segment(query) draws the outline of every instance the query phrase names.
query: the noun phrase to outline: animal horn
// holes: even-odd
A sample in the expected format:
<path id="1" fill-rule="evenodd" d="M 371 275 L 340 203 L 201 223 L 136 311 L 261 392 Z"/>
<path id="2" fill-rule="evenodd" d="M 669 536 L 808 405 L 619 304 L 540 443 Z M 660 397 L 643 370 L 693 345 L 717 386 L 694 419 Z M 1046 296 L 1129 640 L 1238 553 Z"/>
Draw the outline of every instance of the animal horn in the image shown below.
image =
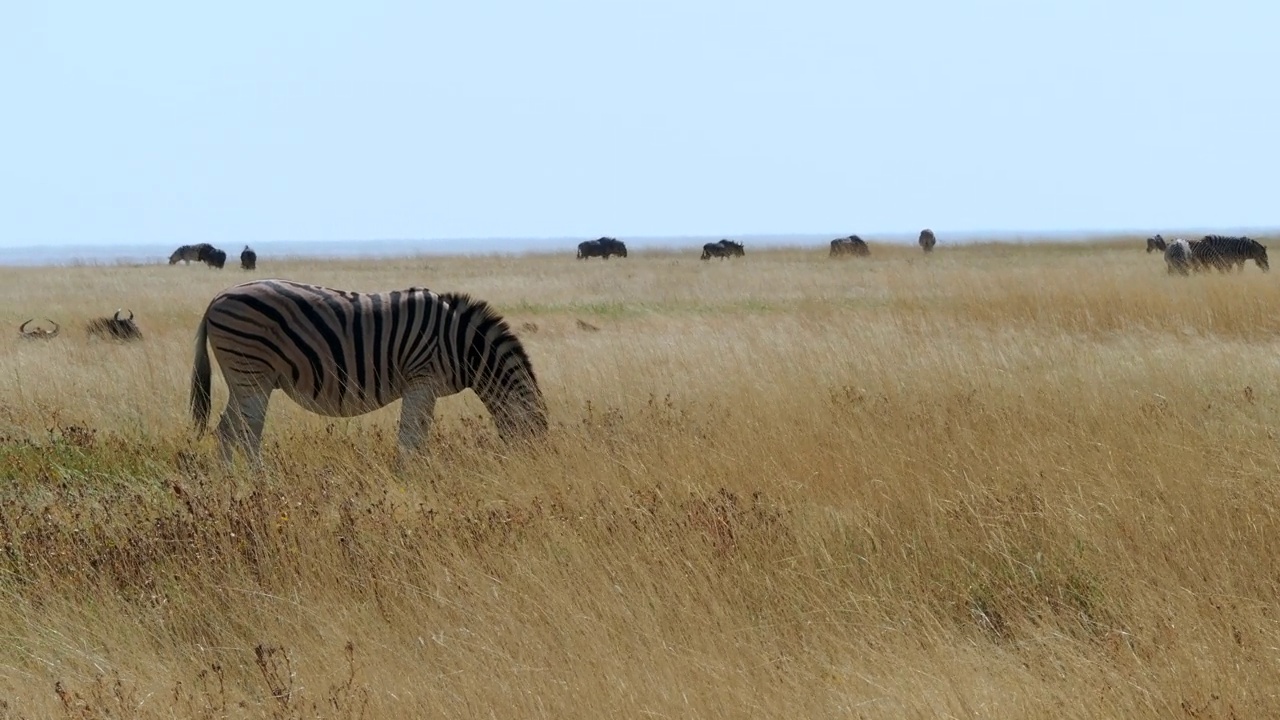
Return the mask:
<path id="1" fill-rule="evenodd" d="M 53 330 L 49 333 L 50 337 L 57 335 L 60 330 L 60 325 L 51 319 L 45 318 L 53 326 Z"/>
<path id="2" fill-rule="evenodd" d="M 19 329 L 21 334 L 33 334 L 28 332 L 24 329 L 32 322 L 34 318 L 29 319 L 20 325 Z"/>
<path id="3" fill-rule="evenodd" d="M 129 316 L 128 320 L 131 321 L 133 320 L 134 316 L 131 309 L 129 311 Z"/>
<path id="4" fill-rule="evenodd" d="M 120 320 L 119 316 L 122 310 L 123 309 L 117 309 L 113 317 L 118 323 Z"/>

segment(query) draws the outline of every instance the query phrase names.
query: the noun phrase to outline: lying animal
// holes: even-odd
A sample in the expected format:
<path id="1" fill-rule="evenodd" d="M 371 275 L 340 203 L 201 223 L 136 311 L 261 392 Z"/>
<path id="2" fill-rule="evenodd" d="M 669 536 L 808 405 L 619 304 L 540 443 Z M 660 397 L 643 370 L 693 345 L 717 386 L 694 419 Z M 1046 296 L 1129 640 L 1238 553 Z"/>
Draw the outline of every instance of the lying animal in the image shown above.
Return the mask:
<path id="1" fill-rule="evenodd" d="M 47 322 L 53 326 L 52 330 L 36 327 L 29 331 L 25 328 L 34 321 L 34 317 L 21 324 L 19 328 L 20 336 L 25 339 L 52 339 L 58 335 L 60 328 L 58 324 L 52 320 L 46 319 Z"/>
<path id="2" fill-rule="evenodd" d="M 87 331 L 90 336 L 94 336 L 127 341 L 142 340 L 142 334 L 135 322 L 133 314 L 130 310 L 128 318 L 121 319 L 121 310 L 117 310 L 113 317 L 104 317 L 91 320 L 87 325 Z"/>

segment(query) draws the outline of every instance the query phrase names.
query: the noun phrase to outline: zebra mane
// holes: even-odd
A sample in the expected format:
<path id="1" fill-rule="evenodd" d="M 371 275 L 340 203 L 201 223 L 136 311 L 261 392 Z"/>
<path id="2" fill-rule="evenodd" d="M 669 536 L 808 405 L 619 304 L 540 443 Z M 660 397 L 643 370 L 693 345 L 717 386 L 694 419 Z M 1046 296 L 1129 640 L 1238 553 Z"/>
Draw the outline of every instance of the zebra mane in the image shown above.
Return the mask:
<path id="1" fill-rule="evenodd" d="M 496 328 L 499 332 L 495 345 L 510 342 L 510 352 L 518 356 L 529 373 L 531 380 L 537 385 L 537 380 L 532 363 L 520 340 L 505 319 L 488 302 L 461 292 L 438 293 L 439 298 L 448 308 L 451 313 L 471 312 L 473 320 L 481 330 L 481 335 L 488 335 L 488 330 Z"/>

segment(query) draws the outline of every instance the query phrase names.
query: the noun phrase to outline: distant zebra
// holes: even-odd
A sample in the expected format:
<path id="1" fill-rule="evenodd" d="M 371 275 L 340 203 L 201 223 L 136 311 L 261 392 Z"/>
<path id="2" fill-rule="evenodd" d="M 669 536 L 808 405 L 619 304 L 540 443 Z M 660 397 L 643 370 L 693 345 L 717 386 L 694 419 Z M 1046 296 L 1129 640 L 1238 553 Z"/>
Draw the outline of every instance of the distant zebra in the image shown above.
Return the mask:
<path id="1" fill-rule="evenodd" d="M 921 231 L 918 239 L 918 243 L 924 252 L 928 253 L 932 251 L 937 242 L 935 235 L 931 229 L 926 228 Z"/>
<path id="2" fill-rule="evenodd" d="M 626 244 L 614 238 L 602 237 L 595 240 L 585 241 L 579 244 L 577 256 L 578 259 L 586 259 L 592 257 L 601 257 L 607 260 L 612 255 L 618 255 L 624 258 L 628 257 Z"/>
<path id="3" fill-rule="evenodd" d="M 838 238 L 831 241 L 829 257 L 835 257 L 847 255 L 855 255 L 864 256 L 869 254 L 869 249 L 866 243 L 858 235 L 854 234 L 844 238 Z"/>
<path id="4" fill-rule="evenodd" d="M 201 250 L 198 259 L 206 264 L 209 268 L 223 269 L 227 256 L 225 251 L 206 244 L 204 249 Z"/>
<path id="5" fill-rule="evenodd" d="M 438 294 L 421 287 L 377 293 L 358 293 L 276 279 L 249 281 L 221 291 L 209 304 L 198 327 L 190 397 L 191 414 L 201 435 L 211 411 L 211 374 L 208 345 L 219 362 L 230 396 L 216 431 L 223 461 L 229 464 L 237 444 L 256 462 L 260 460 L 260 444 L 270 394 L 278 388 L 308 411 L 330 417 L 351 417 L 374 411 L 403 397 L 397 441 L 401 458 L 420 447 L 428 437 L 437 398 L 472 389 L 488 409 L 501 436 L 507 440 L 540 436 L 548 429 L 547 410 L 528 355 L 505 321 L 486 302 L 458 293 Z"/>
<path id="6" fill-rule="evenodd" d="M 708 243 L 704 244 L 702 254 L 699 259 L 707 260 L 713 257 L 717 257 L 721 259 L 735 257 L 745 257 L 745 252 L 744 245 L 727 239 L 723 239 L 715 243 Z"/>
<path id="7" fill-rule="evenodd" d="M 134 320 L 134 315 L 130 309 L 128 318 L 120 318 L 122 310 L 118 308 L 113 317 L 103 317 L 90 320 L 86 326 L 88 336 L 128 341 L 143 340 L 143 335 Z"/>
<path id="8" fill-rule="evenodd" d="M 1149 253 L 1154 250 L 1159 251 L 1164 251 L 1168 248 L 1166 242 L 1159 233 L 1151 237 L 1147 238 L 1146 245 L 1146 252 Z"/>
<path id="9" fill-rule="evenodd" d="M 210 244 L 206 243 L 191 245 L 182 245 L 173 252 L 169 258 L 169 264 L 172 265 L 182 260 L 186 264 L 190 264 L 191 260 L 200 261 L 204 253 L 214 248 Z"/>
<path id="10" fill-rule="evenodd" d="M 242 251 L 240 257 L 242 270 L 254 270 L 256 267 L 256 263 L 257 255 L 247 244 Z"/>
<path id="11" fill-rule="evenodd" d="M 1247 237 L 1231 237 L 1216 235 L 1207 235 L 1191 247 L 1196 264 L 1203 268 L 1213 267 L 1224 273 L 1234 268 L 1242 270 L 1247 260 L 1253 259 L 1255 264 L 1265 272 L 1269 270 L 1269 266 L 1266 248 L 1257 241 Z"/>
<path id="12" fill-rule="evenodd" d="M 1166 245 L 1162 242 L 1168 273 L 1186 276 L 1193 267 L 1194 261 L 1191 244 L 1184 239 L 1178 238 Z"/>

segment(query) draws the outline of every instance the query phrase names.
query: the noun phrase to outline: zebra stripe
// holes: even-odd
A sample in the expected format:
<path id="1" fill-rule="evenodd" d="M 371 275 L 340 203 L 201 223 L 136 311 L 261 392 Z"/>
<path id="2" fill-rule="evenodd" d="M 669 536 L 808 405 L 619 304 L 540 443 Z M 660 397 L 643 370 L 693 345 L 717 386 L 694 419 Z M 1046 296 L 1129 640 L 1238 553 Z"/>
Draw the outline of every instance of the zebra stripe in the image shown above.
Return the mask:
<path id="1" fill-rule="evenodd" d="M 1165 244 L 1164 256 L 1166 260 L 1168 274 L 1174 274 L 1187 275 L 1193 267 L 1194 261 L 1192 244 L 1183 238 L 1178 238 L 1173 241 Z"/>
<path id="2" fill-rule="evenodd" d="M 1264 271 L 1269 271 L 1269 265 L 1266 248 L 1257 241 L 1247 237 L 1232 237 L 1216 235 L 1205 235 L 1197 244 L 1192 246 L 1193 254 L 1198 265 L 1205 268 L 1213 267 L 1222 272 L 1227 272 L 1233 268 L 1243 270 L 1245 262 L 1251 259 Z"/>
<path id="3" fill-rule="evenodd" d="M 471 388 L 484 403 L 504 439 L 540 435 L 547 427 L 546 409 L 530 360 L 506 322 L 486 302 L 458 293 L 438 294 L 421 287 L 377 293 L 359 293 L 277 279 L 249 281 L 224 290 L 212 299 L 198 328 L 191 391 L 191 412 L 199 433 L 203 433 L 211 410 L 211 374 L 208 347 L 221 367 L 230 398 L 216 430 L 224 462 L 230 462 L 234 445 L 240 445 L 256 462 L 260 457 L 260 441 L 270 394 L 278 388 L 309 412 L 334 417 L 354 417 L 403 399 L 398 440 L 401 455 L 417 449 L 428 437 L 436 399 Z"/>

